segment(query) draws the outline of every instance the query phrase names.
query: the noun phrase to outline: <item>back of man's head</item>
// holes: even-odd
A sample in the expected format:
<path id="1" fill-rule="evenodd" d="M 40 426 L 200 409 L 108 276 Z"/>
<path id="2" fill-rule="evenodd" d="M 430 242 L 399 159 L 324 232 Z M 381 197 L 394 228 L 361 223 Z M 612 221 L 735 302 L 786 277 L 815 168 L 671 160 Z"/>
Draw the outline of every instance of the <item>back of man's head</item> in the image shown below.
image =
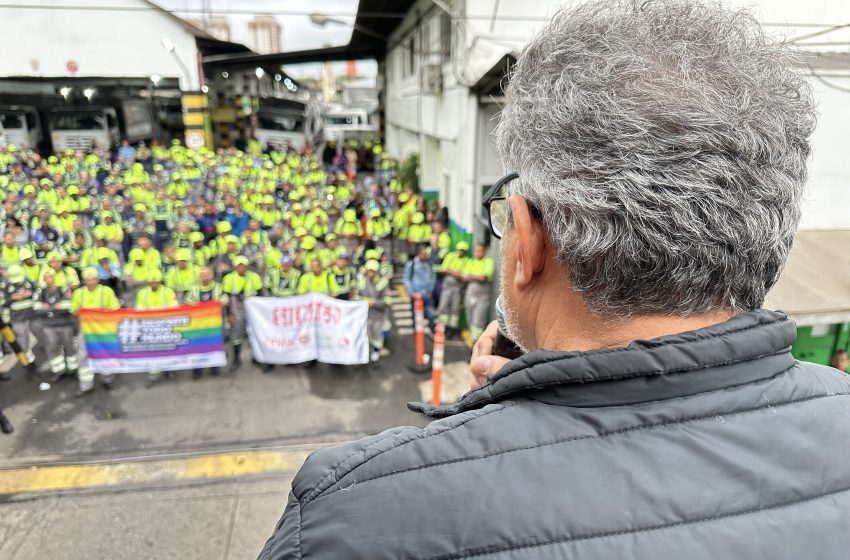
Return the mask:
<path id="1" fill-rule="evenodd" d="M 496 134 L 504 164 L 520 176 L 508 188 L 539 208 L 558 259 L 591 310 L 598 313 L 688 315 L 724 308 L 734 313 L 760 307 L 769 288 L 776 282 L 787 257 L 797 225 L 815 115 L 810 90 L 804 78 L 793 69 L 794 55 L 766 35 L 751 14 L 708 3 L 686 0 L 593 0 L 558 13 L 524 50 L 510 77 L 506 102 Z"/>

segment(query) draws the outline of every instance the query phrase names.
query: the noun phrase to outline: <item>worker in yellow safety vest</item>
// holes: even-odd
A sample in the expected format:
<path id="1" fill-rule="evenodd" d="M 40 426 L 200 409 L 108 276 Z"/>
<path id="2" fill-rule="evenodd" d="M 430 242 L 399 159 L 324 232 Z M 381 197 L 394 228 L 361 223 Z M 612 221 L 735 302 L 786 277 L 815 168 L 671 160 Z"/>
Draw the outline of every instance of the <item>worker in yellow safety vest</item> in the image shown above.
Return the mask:
<path id="1" fill-rule="evenodd" d="M 334 293 L 339 290 L 333 275 L 327 270 L 323 270 L 321 262 L 318 257 L 314 257 L 310 262 L 310 271 L 302 275 L 299 280 L 297 292 L 300 295 L 311 293 L 321 293 L 333 297 Z"/>
<path id="2" fill-rule="evenodd" d="M 477 244 L 474 249 L 473 258 L 467 260 L 463 269 L 463 278 L 466 284 L 465 307 L 466 317 L 469 324 L 471 336 L 474 342 L 480 337 L 487 325 L 491 298 L 491 286 L 495 268 L 493 258 L 486 256 L 486 247 L 482 244 Z"/>
<path id="3" fill-rule="evenodd" d="M 241 366 L 241 350 L 243 342 L 247 335 L 247 328 L 245 302 L 247 298 L 259 295 L 263 287 L 262 280 L 256 272 L 249 270 L 249 260 L 242 255 L 234 259 L 235 270 L 225 275 L 222 281 L 223 292 L 228 295 L 229 300 L 227 308 L 228 321 L 230 328 L 228 338 L 232 348 L 232 355 L 231 370 L 234 371 Z"/>
<path id="4" fill-rule="evenodd" d="M 92 267 L 84 268 L 82 273 L 84 285 L 73 292 L 71 300 L 71 312 L 78 316 L 81 309 L 91 309 L 112 310 L 120 308 L 120 304 L 112 289 L 100 284 L 98 270 Z M 82 396 L 94 389 L 95 375 L 89 363 L 83 335 L 79 333 L 77 347 L 78 357 L 77 362 L 79 367 L 78 374 L 79 388 L 76 395 Z M 114 374 L 101 372 L 104 388 L 110 389 L 114 380 Z"/>
<path id="5" fill-rule="evenodd" d="M 148 285 L 140 290 L 136 295 L 136 309 L 156 309 L 161 308 L 176 307 L 178 303 L 175 292 L 172 288 L 162 285 L 163 276 L 161 271 L 157 269 L 149 271 L 148 278 Z M 153 367 L 148 374 L 147 383 L 147 387 L 150 387 L 160 380 L 162 376 L 162 372 L 159 368 Z M 171 371 L 165 373 L 168 378 L 173 378 L 174 373 Z"/>

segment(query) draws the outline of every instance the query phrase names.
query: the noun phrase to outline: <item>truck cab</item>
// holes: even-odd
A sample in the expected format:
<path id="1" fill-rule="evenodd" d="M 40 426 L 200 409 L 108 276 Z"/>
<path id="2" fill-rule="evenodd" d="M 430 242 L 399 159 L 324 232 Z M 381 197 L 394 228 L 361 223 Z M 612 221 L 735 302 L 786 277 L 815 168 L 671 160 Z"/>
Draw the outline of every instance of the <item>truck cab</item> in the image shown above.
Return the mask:
<path id="1" fill-rule="evenodd" d="M 49 114 L 51 139 L 53 150 L 57 152 L 69 149 L 87 151 L 99 146 L 108 148 L 117 146 L 119 142 L 119 123 L 116 111 L 110 107 L 93 107 L 75 108 L 71 107 L 54 109 Z"/>
<path id="2" fill-rule="evenodd" d="M 255 129 L 255 137 L 263 150 L 271 149 L 282 151 L 290 146 L 300 151 L 304 146 L 306 141 L 305 126 L 305 115 L 297 112 L 273 111 L 261 109 L 257 115 L 257 125 Z"/>
<path id="3" fill-rule="evenodd" d="M 35 107 L 12 105 L 10 106 L 0 106 L 0 123 L 5 134 L 6 143 L 25 148 L 39 148 L 42 141 L 42 133 L 38 113 Z"/>

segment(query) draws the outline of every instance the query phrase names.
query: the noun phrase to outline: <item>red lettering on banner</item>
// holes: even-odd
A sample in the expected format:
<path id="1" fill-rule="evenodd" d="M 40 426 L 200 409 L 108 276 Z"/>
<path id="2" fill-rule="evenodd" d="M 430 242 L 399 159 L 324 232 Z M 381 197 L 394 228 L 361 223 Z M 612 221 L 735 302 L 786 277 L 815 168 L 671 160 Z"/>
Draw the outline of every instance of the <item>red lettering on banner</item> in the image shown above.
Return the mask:
<path id="1" fill-rule="evenodd" d="M 306 335 L 287 338 L 277 337 L 273 338 L 269 337 L 264 337 L 262 343 L 266 348 L 275 349 L 290 349 L 309 346 L 311 343 L 310 337 Z"/>
<path id="2" fill-rule="evenodd" d="M 338 307 L 331 305 L 327 305 L 321 302 L 315 302 L 293 307 L 274 307 L 272 310 L 272 324 L 278 327 L 299 327 L 306 324 L 317 323 L 321 323 L 327 325 L 339 325 L 342 321 L 342 310 Z"/>

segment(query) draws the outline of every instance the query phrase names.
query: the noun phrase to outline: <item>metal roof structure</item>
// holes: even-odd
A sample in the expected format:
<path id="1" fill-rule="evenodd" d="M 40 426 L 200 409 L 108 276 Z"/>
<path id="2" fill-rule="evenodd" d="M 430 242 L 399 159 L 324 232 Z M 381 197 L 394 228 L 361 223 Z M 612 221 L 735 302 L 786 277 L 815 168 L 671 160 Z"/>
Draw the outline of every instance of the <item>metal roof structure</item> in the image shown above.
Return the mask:
<path id="1" fill-rule="evenodd" d="M 359 4 L 353 32 L 347 45 L 260 55 L 252 53 L 225 53 L 216 55 L 204 56 L 203 61 L 204 65 L 216 70 L 235 70 L 259 67 L 266 69 L 276 69 L 285 64 L 356 60 L 370 58 L 383 59 L 387 51 L 387 37 L 398 27 L 415 0 L 361 0 Z"/>

